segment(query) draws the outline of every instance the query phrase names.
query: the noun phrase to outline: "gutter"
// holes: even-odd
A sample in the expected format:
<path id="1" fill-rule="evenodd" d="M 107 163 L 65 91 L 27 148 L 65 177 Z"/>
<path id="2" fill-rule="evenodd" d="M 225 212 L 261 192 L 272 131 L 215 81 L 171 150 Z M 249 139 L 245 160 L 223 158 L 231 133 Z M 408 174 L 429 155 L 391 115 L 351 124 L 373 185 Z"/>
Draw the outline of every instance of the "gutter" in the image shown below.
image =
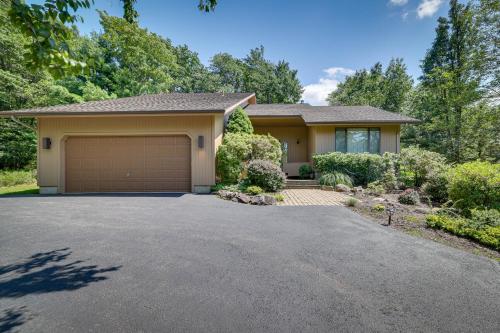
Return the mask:
<path id="1" fill-rule="evenodd" d="M 26 124 L 19 120 L 14 116 L 11 116 L 10 119 L 17 124 L 22 126 L 35 132 L 37 131 L 37 129 Z"/>

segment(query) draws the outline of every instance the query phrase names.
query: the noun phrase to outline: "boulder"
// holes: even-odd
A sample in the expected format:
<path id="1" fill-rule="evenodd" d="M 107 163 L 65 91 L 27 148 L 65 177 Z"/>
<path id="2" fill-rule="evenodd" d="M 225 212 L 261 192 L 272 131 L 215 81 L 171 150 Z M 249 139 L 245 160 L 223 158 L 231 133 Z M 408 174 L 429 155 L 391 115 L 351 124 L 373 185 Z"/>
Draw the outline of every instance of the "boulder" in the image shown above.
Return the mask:
<path id="1" fill-rule="evenodd" d="M 364 190 L 363 189 L 361 186 L 358 186 L 351 189 L 351 191 L 355 193 L 363 193 Z"/>
<path id="2" fill-rule="evenodd" d="M 249 195 L 242 193 L 237 193 L 236 198 L 240 203 L 248 204 L 250 202 L 251 198 Z"/>
<path id="3" fill-rule="evenodd" d="M 373 198 L 372 201 L 377 202 L 387 202 L 388 200 L 381 197 L 375 197 L 377 198 Z"/>
<path id="4" fill-rule="evenodd" d="M 264 196 L 262 195 L 255 195 L 257 196 L 252 196 L 250 200 L 250 204 L 255 205 L 264 205 Z"/>
<path id="5" fill-rule="evenodd" d="M 272 205 L 276 204 L 276 198 L 274 196 L 268 195 L 264 195 L 263 198 L 264 204 L 267 205 Z"/>
<path id="6" fill-rule="evenodd" d="M 335 191 L 338 192 L 349 192 L 351 190 L 347 185 L 341 184 L 337 184 L 335 187 Z"/>
<path id="7" fill-rule="evenodd" d="M 321 190 L 328 191 L 334 191 L 334 187 L 333 186 L 321 185 Z"/>
<path id="8" fill-rule="evenodd" d="M 223 199 L 228 200 L 232 200 L 237 194 L 237 192 L 235 192 L 224 190 L 220 190 L 219 192 L 218 190 L 218 195 Z"/>

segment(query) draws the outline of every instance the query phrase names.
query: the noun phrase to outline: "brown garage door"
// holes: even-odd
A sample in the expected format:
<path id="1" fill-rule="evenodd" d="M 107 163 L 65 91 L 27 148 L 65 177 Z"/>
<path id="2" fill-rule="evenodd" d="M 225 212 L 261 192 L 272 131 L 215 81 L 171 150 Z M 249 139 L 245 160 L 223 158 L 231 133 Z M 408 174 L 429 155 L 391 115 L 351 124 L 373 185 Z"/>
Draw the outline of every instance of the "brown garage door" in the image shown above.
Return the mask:
<path id="1" fill-rule="evenodd" d="M 121 136 L 119 137 L 71 137 L 67 139 L 65 152 L 66 170 L 66 192 L 191 192 L 191 149 L 190 139 L 186 136 L 137 136 L 131 137 Z"/>

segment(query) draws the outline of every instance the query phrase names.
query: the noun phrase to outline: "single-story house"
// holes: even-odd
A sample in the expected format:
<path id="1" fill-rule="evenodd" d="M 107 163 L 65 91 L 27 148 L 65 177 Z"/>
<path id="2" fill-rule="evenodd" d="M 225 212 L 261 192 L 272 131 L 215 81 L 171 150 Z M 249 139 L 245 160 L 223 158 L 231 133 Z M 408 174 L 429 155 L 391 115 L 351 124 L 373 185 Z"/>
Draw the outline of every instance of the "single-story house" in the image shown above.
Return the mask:
<path id="1" fill-rule="evenodd" d="M 240 105 L 246 110 L 254 126 L 256 133 L 270 134 L 281 141 L 284 153 L 283 169 L 290 176 L 296 175 L 299 165 L 311 162 L 311 155 L 333 151 L 382 153 L 387 151 L 399 152 L 400 124 L 417 122 L 412 118 L 370 107 L 318 107 L 305 104 L 281 105 L 256 104 L 255 93 L 173 93 L 166 94 L 146 95 L 85 103 L 0 112 L 0 117 L 36 117 L 38 127 L 38 182 L 41 193 L 100 192 L 208 192 L 216 180 L 215 169 L 215 156 L 223 137 L 225 123 L 233 110 Z"/>

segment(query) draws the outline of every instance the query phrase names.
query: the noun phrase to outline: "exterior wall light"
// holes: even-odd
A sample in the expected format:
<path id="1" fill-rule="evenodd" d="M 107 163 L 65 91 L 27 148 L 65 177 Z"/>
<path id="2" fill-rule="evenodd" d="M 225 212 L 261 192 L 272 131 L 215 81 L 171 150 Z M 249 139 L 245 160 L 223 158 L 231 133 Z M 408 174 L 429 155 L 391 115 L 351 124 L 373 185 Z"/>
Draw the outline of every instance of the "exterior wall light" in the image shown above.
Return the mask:
<path id="1" fill-rule="evenodd" d="M 51 138 L 47 137 L 44 137 L 42 140 L 42 148 L 45 149 L 51 149 Z"/>
<path id="2" fill-rule="evenodd" d="M 198 136 L 198 148 L 203 149 L 204 147 L 204 136 L 200 136 L 202 135 Z"/>

